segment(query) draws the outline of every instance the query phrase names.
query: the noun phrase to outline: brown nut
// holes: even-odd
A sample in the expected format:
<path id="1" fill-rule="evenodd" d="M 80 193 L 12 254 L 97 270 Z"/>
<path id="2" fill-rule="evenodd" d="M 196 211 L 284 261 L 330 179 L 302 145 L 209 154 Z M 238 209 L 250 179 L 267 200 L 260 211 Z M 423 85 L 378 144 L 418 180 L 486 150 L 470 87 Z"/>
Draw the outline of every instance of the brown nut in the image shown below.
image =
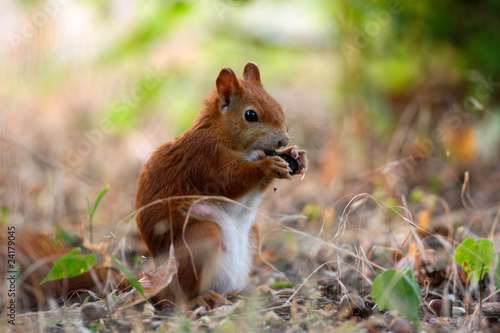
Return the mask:
<path id="1" fill-rule="evenodd" d="M 434 299 L 429 303 L 428 307 L 431 312 L 435 315 L 439 317 L 449 317 L 452 313 L 452 304 L 446 301 L 444 301 L 440 299 Z"/>
<path id="2" fill-rule="evenodd" d="M 296 173 L 299 169 L 299 163 L 294 157 L 289 154 L 283 153 L 279 153 L 275 150 L 263 150 L 267 157 L 268 156 L 276 156 L 276 155 L 280 157 L 287 162 L 290 169 L 292 170 L 290 174 L 292 175 Z"/>
<path id="3" fill-rule="evenodd" d="M 358 316 L 362 318 L 369 317 L 370 311 L 366 306 L 365 302 L 359 295 L 353 294 L 345 294 L 341 299 L 339 303 L 339 319 L 343 320 L 348 318 L 351 316 Z"/>

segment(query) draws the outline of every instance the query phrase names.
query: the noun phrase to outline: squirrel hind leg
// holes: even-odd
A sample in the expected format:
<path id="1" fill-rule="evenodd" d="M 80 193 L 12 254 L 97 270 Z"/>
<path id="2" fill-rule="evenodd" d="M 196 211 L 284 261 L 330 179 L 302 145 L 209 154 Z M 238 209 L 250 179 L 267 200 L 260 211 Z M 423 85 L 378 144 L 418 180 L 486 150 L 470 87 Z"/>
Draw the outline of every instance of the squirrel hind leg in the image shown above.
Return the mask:
<path id="1" fill-rule="evenodd" d="M 217 272 L 218 264 L 222 249 L 222 238 L 220 230 L 214 222 L 205 220 L 188 224 L 183 236 L 174 240 L 174 246 L 175 256 L 179 263 L 178 272 L 174 277 L 171 284 L 158 295 L 153 298 L 153 303 L 161 301 L 158 305 L 161 309 L 166 304 L 171 302 L 176 304 L 181 305 L 207 291 L 210 287 Z M 168 298 L 168 302 L 163 301 Z"/>
<path id="2" fill-rule="evenodd" d="M 203 203 L 197 203 L 193 205 L 192 205 L 190 209 L 190 213 L 194 215 L 198 216 L 211 221 L 219 221 L 222 217 L 220 213 L 216 208 L 209 204 Z"/>

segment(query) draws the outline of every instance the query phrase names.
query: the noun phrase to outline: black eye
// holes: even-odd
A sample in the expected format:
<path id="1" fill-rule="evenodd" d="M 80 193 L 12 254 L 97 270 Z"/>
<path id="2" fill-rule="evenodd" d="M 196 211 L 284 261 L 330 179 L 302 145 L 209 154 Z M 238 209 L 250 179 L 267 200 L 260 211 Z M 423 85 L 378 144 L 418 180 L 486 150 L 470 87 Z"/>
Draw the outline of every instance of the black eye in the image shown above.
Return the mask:
<path id="1" fill-rule="evenodd" d="M 256 112 L 257 111 L 251 110 L 247 110 L 245 113 L 245 120 L 249 122 L 258 122 L 258 116 Z"/>

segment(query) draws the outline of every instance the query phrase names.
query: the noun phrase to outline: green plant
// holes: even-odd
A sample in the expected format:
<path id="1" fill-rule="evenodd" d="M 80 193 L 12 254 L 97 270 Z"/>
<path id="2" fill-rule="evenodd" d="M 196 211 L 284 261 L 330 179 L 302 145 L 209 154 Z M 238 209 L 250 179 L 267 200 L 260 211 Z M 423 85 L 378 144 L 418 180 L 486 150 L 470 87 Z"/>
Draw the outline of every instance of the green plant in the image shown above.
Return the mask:
<path id="1" fill-rule="evenodd" d="M 93 206 L 91 208 L 88 198 L 87 199 L 87 204 L 89 215 L 89 223 L 90 243 L 94 242 L 93 241 L 93 219 L 96 211 L 101 200 L 105 194 L 106 194 L 110 187 L 109 185 L 106 185 L 99 193 Z"/>
<path id="2" fill-rule="evenodd" d="M 411 270 L 409 269 L 402 271 L 394 269 L 389 269 L 377 277 L 373 282 L 371 295 L 375 300 L 380 309 L 382 310 L 386 309 L 398 311 L 401 315 L 408 318 L 418 325 L 419 321 L 418 316 L 418 311 L 420 303 L 420 288 Z"/>
<path id="3" fill-rule="evenodd" d="M 460 264 L 468 275 L 470 281 L 473 286 L 479 283 L 484 277 L 485 273 L 489 272 L 492 267 L 494 256 L 494 244 L 490 241 L 486 239 L 479 239 L 476 241 L 472 238 L 468 237 L 457 248 L 455 252 L 455 261 Z M 483 296 L 481 287 L 479 287 L 479 313 L 482 313 L 482 304 Z"/>
<path id="4" fill-rule="evenodd" d="M 409 197 L 412 202 L 422 202 L 422 201 L 425 197 L 425 193 L 422 188 L 417 186 L 418 187 L 413 188 L 411 192 L 410 193 Z"/>
<path id="5" fill-rule="evenodd" d="M 490 241 L 486 239 L 479 239 L 476 241 L 472 238 L 466 238 L 457 248 L 455 252 L 455 261 L 460 264 L 468 275 L 472 285 L 477 284 L 492 267 L 494 255 L 494 244 Z"/>
<path id="6" fill-rule="evenodd" d="M 91 254 L 85 255 L 79 255 L 81 248 L 75 248 L 65 255 L 54 261 L 53 266 L 45 278 L 39 283 L 42 284 L 48 281 L 76 276 L 86 272 L 95 264 L 95 256 Z M 87 204 L 89 213 L 90 225 L 90 234 L 92 238 L 93 217 L 102 198 L 109 189 L 109 185 L 107 185 L 101 190 L 92 208 L 87 198 Z M 56 228 L 59 234 L 61 234 L 62 228 L 56 224 Z M 68 235 L 64 234 L 65 239 Z"/>
<path id="7" fill-rule="evenodd" d="M 296 283 L 288 281 L 277 281 L 277 282 L 272 283 L 270 287 L 276 289 L 292 288 L 297 285 L 296 284 Z"/>
<path id="8" fill-rule="evenodd" d="M 61 243 L 67 244 L 72 247 L 77 245 L 78 243 L 78 239 L 69 232 L 62 227 L 59 223 L 55 223 L 55 233 L 56 233 L 54 241 L 57 243 Z"/>
<path id="9" fill-rule="evenodd" d="M 94 264 L 96 260 L 94 255 L 90 254 L 84 255 L 79 255 L 81 248 L 75 248 L 62 257 L 54 261 L 54 265 L 49 272 L 46 277 L 39 283 L 42 284 L 48 281 L 76 276 L 87 272 Z M 113 260 L 118 266 L 120 270 L 133 287 L 146 299 L 143 288 L 141 284 L 132 272 L 117 259 L 113 257 Z M 92 208 L 88 200 L 87 201 L 90 223 L 90 227 L 92 227 L 93 218 L 101 200 L 109 189 L 109 185 L 106 185 L 99 194 Z M 67 240 L 72 237 L 64 231 L 59 225 L 56 225 L 58 234 L 61 234 L 64 240 Z"/>
<path id="10" fill-rule="evenodd" d="M 43 284 L 48 281 L 55 280 L 63 278 L 67 278 L 79 275 L 86 272 L 94 265 L 95 261 L 95 257 L 91 254 L 85 255 L 79 255 L 81 248 L 75 248 L 68 253 L 62 257 L 54 261 L 53 266 L 45 278 L 41 282 L 40 284 Z"/>
<path id="11" fill-rule="evenodd" d="M 113 260 L 118 266 L 120 270 L 128 281 L 139 293 L 142 296 L 148 301 L 144 293 L 143 287 L 134 274 L 124 265 L 116 258 L 113 258 Z"/>
<path id="12" fill-rule="evenodd" d="M 395 199 L 391 197 L 390 197 L 385 200 L 385 204 L 387 205 L 387 210 L 390 215 L 390 216 L 395 217 L 400 216 L 400 214 L 402 214 L 401 208 L 398 205 Z"/>

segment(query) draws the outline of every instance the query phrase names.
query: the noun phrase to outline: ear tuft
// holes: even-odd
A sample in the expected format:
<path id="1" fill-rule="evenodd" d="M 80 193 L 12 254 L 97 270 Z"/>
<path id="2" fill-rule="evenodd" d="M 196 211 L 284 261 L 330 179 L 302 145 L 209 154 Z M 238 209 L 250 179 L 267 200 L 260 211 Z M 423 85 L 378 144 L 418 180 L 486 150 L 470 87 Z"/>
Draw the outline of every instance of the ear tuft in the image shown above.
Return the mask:
<path id="1" fill-rule="evenodd" d="M 243 75 L 245 80 L 246 80 L 255 84 L 259 86 L 262 86 L 260 78 L 260 74 L 258 66 L 254 63 L 253 62 L 249 62 L 245 65 Z"/>
<path id="2" fill-rule="evenodd" d="M 223 68 L 219 74 L 216 81 L 216 85 L 219 97 L 223 103 L 222 107 L 228 106 L 231 102 L 231 97 L 237 92 L 239 85 L 238 79 L 233 71 L 229 68 Z"/>

